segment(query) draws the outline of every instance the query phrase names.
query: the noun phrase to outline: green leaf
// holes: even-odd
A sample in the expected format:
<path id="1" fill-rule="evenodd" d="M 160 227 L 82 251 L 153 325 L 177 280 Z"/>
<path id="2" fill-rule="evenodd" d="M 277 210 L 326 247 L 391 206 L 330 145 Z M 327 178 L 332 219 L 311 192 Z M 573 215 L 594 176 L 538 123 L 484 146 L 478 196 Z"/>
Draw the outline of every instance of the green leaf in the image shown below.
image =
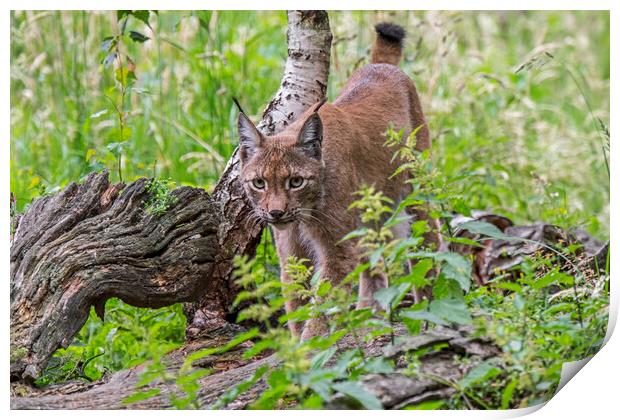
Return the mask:
<path id="1" fill-rule="evenodd" d="M 432 269 L 434 265 L 432 259 L 423 259 L 415 264 L 411 269 L 410 275 L 414 277 L 412 278 L 425 279 L 428 272 Z"/>
<path id="2" fill-rule="evenodd" d="M 463 388 L 467 388 L 475 384 L 486 381 L 500 374 L 502 370 L 488 362 L 485 362 L 471 369 L 464 378 L 459 381 L 459 385 Z"/>
<path id="3" fill-rule="evenodd" d="M 482 247 L 482 245 L 478 242 L 474 240 L 468 238 L 462 237 L 454 237 L 452 238 L 447 238 L 448 241 L 452 243 L 456 243 L 466 245 L 477 247 Z"/>
<path id="4" fill-rule="evenodd" d="M 374 268 L 381 257 L 383 251 L 383 247 L 381 247 L 377 249 L 369 256 L 369 263 L 371 268 Z"/>
<path id="5" fill-rule="evenodd" d="M 408 333 L 412 335 L 416 335 L 420 333 L 423 325 L 423 321 L 414 319 L 411 319 L 404 317 L 402 318 L 401 318 L 403 323 L 407 329 Z"/>
<path id="6" fill-rule="evenodd" d="M 428 252 L 419 252 L 409 255 L 414 258 L 432 258 L 438 261 L 445 262 L 441 272 L 447 278 L 453 279 L 458 282 L 460 286 L 465 292 L 469 291 L 471 283 L 471 262 L 466 258 L 459 254 L 452 252 L 440 252 L 436 253 Z"/>
<path id="7" fill-rule="evenodd" d="M 494 225 L 490 223 L 482 221 L 476 220 L 472 220 L 474 221 L 469 221 L 459 224 L 458 227 L 469 232 L 484 235 L 495 239 L 499 239 L 506 238 L 506 235 Z"/>
<path id="8" fill-rule="evenodd" d="M 465 274 L 460 269 L 456 268 L 452 265 L 445 265 L 442 270 L 442 274 L 447 278 L 455 280 L 459 285 L 464 292 L 468 293 L 471 285 L 470 271 Z"/>
<path id="9" fill-rule="evenodd" d="M 146 24 L 146 25 L 150 27 L 149 22 L 149 15 L 150 15 L 148 10 L 136 10 L 131 13 L 133 15 L 132 16 Z"/>
<path id="10" fill-rule="evenodd" d="M 415 248 L 420 245 L 423 241 L 422 237 L 411 237 L 401 241 L 395 246 L 387 259 L 389 263 L 393 262 L 401 256 L 406 250 L 411 248 Z"/>
<path id="11" fill-rule="evenodd" d="M 574 308 L 574 303 L 570 302 L 560 302 L 562 303 L 555 304 L 547 308 L 543 313 L 544 316 L 549 316 L 554 314 L 558 312 L 569 312 L 573 310 Z"/>
<path id="12" fill-rule="evenodd" d="M 505 387 L 503 392 L 502 393 L 501 404 L 501 408 L 504 409 L 508 409 L 514 393 L 515 388 L 518 383 L 519 382 L 517 378 L 515 378 Z"/>
<path id="13" fill-rule="evenodd" d="M 403 222 L 409 221 L 411 218 L 410 216 L 397 216 L 396 214 L 392 216 L 384 223 L 383 227 L 386 228 L 390 228 L 399 224 Z"/>
<path id="14" fill-rule="evenodd" d="M 392 363 L 387 359 L 383 357 L 375 357 L 377 358 L 372 358 L 369 362 L 365 363 L 364 367 L 366 371 L 370 373 L 381 374 L 391 373 L 394 371 L 394 367 Z"/>
<path id="15" fill-rule="evenodd" d="M 116 142 L 108 144 L 106 147 L 109 151 L 113 153 L 117 156 L 121 154 L 127 145 L 127 144 L 126 140 L 122 142 Z"/>
<path id="16" fill-rule="evenodd" d="M 411 320 L 416 320 L 427 321 L 432 322 L 438 325 L 448 325 L 448 322 L 434 314 L 426 310 L 420 310 L 418 311 L 404 311 L 400 313 L 400 316 Z"/>
<path id="17" fill-rule="evenodd" d="M 469 291 L 471 283 L 471 270 L 472 270 L 470 261 L 458 253 L 447 252 L 445 253 L 438 253 L 435 258 L 446 263 L 441 271 L 445 277 L 452 279 L 458 282 L 461 287 L 465 292 Z"/>
<path id="18" fill-rule="evenodd" d="M 117 21 L 119 21 L 123 19 L 125 17 L 132 14 L 132 11 L 128 10 L 118 10 L 117 13 Z"/>
<path id="19" fill-rule="evenodd" d="M 348 372 L 350 366 L 360 359 L 357 349 L 350 349 L 341 354 L 333 369 L 339 376 L 342 376 Z"/>
<path id="20" fill-rule="evenodd" d="M 130 70 L 126 67 L 120 67 L 115 70 L 115 79 L 125 88 L 131 85 L 137 80 L 134 72 Z"/>
<path id="21" fill-rule="evenodd" d="M 385 288 L 380 289 L 374 293 L 373 297 L 380 305 L 385 311 L 390 312 L 394 306 L 398 305 L 402 299 L 409 290 L 411 288 L 411 284 L 407 283 L 403 283 L 396 285 Z"/>
<path id="22" fill-rule="evenodd" d="M 414 405 L 407 406 L 403 409 L 408 410 L 436 410 L 440 408 L 446 404 L 443 400 L 434 400 L 432 401 L 427 401 Z"/>
<path id="23" fill-rule="evenodd" d="M 466 201 L 461 198 L 456 198 L 452 203 L 452 208 L 455 212 L 463 215 L 469 217 L 471 217 L 471 210 Z"/>
<path id="24" fill-rule="evenodd" d="M 316 292 L 316 296 L 320 297 L 324 297 L 328 294 L 332 287 L 332 283 L 327 281 L 323 281 L 319 286 Z"/>
<path id="25" fill-rule="evenodd" d="M 491 283 L 493 286 L 499 289 L 512 291 L 517 293 L 522 291 L 522 286 L 517 283 L 511 282 L 499 282 L 495 283 Z"/>
<path id="26" fill-rule="evenodd" d="M 341 239 L 340 242 L 342 242 L 355 238 L 361 237 L 367 234 L 368 230 L 367 228 L 360 228 L 350 232 Z"/>
<path id="27" fill-rule="evenodd" d="M 463 299 L 463 293 L 461 288 L 459 284 L 455 280 L 447 278 L 442 275 L 435 281 L 432 291 L 434 299 L 441 299 L 450 298 Z"/>
<path id="28" fill-rule="evenodd" d="M 108 150 L 117 156 L 120 155 L 127 145 L 129 143 L 125 142 L 112 142 L 114 143 L 109 143 L 106 147 Z"/>
<path id="29" fill-rule="evenodd" d="M 313 370 L 321 368 L 325 365 L 337 351 L 337 347 L 333 346 L 317 354 L 312 358 L 311 365 L 311 369 Z"/>
<path id="30" fill-rule="evenodd" d="M 160 388 L 154 388 L 146 391 L 137 392 L 122 400 L 123 404 L 129 404 L 145 400 L 153 397 L 160 394 Z"/>
<path id="31" fill-rule="evenodd" d="M 135 42 L 143 43 L 150 39 L 150 38 L 136 31 L 130 30 L 129 33 L 130 39 Z"/>
<path id="32" fill-rule="evenodd" d="M 383 406 L 376 396 L 367 391 L 367 390 L 357 383 L 352 381 L 338 383 L 333 385 L 333 389 L 355 399 L 367 409 L 376 410 L 382 410 Z"/>
<path id="33" fill-rule="evenodd" d="M 563 285 L 572 285 L 574 280 L 572 276 L 554 270 L 546 274 L 542 277 L 536 280 L 532 285 L 535 289 L 540 289 L 548 286 L 552 284 Z"/>
<path id="34" fill-rule="evenodd" d="M 444 299 L 434 300 L 429 304 L 429 309 L 432 314 L 447 321 L 465 325 L 466 324 L 471 324 L 472 320 L 470 312 L 463 299 L 450 298 Z"/>

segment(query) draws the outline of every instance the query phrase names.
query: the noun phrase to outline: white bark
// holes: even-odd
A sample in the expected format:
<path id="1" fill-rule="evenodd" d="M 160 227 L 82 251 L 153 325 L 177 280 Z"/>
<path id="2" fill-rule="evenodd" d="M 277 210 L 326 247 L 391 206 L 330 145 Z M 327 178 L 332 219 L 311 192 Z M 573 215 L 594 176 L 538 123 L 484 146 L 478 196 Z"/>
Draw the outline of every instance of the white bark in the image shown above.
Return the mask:
<path id="1" fill-rule="evenodd" d="M 288 56 L 283 77 L 280 88 L 265 110 L 262 119 L 258 127 L 264 134 L 269 135 L 277 133 L 293 122 L 311 105 L 323 99 L 326 95 L 330 61 L 330 52 L 332 36 L 326 11 L 288 11 L 288 30 L 287 34 L 288 50 Z"/>

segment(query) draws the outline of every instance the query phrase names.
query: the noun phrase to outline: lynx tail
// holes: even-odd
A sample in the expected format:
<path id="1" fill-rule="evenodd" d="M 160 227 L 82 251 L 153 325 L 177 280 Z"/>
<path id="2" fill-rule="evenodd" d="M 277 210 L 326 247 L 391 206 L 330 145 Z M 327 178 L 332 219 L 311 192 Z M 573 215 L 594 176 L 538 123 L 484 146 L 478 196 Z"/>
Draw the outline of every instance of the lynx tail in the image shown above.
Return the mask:
<path id="1" fill-rule="evenodd" d="M 377 35 L 375 42 L 372 49 L 371 63 L 385 63 L 395 65 L 397 66 L 402 56 L 403 44 L 403 40 L 406 34 L 404 28 L 398 25 L 384 22 L 376 25 L 375 28 Z"/>

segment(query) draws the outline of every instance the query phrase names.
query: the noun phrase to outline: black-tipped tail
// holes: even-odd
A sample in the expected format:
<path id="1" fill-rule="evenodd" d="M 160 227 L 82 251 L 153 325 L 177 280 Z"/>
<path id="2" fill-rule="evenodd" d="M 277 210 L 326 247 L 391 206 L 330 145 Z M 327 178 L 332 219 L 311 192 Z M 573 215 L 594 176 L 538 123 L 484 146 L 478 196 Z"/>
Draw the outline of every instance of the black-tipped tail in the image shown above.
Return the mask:
<path id="1" fill-rule="evenodd" d="M 371 63 L 385 63 L 397 65 L 401 58 L 402 54 L 403 39 L 405 38 L 406 32 L 404 28 L 399 25 L 386 22 L 376 24 L 375 28 L 377 35 L 377 37 L 372 49 Z"/>
<path id="2" fill-rule="evenodd" d="M 395 43 L 402 45 L 402 42 L 406 35 L 405 29 L 399 25 L 386 22 L 376 24 L 375 28 L 377 35 L 383 38 L 387 41 Z"/>

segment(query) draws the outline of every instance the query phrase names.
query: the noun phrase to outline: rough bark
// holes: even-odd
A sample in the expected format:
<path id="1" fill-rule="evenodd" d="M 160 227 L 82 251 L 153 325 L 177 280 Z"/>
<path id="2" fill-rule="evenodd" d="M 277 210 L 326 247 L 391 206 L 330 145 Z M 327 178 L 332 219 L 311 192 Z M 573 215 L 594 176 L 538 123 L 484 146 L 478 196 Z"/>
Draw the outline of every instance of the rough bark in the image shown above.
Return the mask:
<path id="1" fill-rule="evenodd" d="M 107 172 L 91 175 L 80 185 L 73 184 L 57 196 L 45 197 L 35 201 L 21 219 L 14 236 L 10 254 L 11 270 L 11 377 L 35 379 L 50 356 L 60 346 L 66 347 L 85 321 L 93 304 L 101 315 L 107 297 L 118 297 L 135 306 L 158 307 L 191 299 L 205 292 L 221 303 L 218 278 L 211 275 L 214 270 L 218 251 L 217 229 L 220 224 L 220 216 L 213 201 L 203 190 L 186 187 L 175 190 L 176 203 L 162 215 L 151 215 L 144 208 L 144 201 L 148 197 L 147 180 L 142 179 L 128 186 L 110 184 Z"/>
<path id="2" fill-rule="evenodd" d="M 197 336 L 201 331 L 221 327 L 236 290 L 231 278 L 234 255 L 253 254 L 263 227 L 250 223 L 250 208 L 238 181 L 239 161 L 235 151 L 211 196 L 201 189 L 184 187 L 171 192 L 177 201 L 161 215 L 148 214 L 143 203 L 149 197 L 148 180 L 141 179 L 128 186 L 110 184 L 107 172 L 89 175 L 81 185 L 73 184 L 60 194 L 35 200 L 20 219 L 11 244 L 11 379 L 35 380 L 54 351 L 61 346 L 66 346 L 86 320 L 91 304 L 101 313 L 107 298 L 119 297 L 132 305 L 155 308 L 178 302 L 199 301 L 186 307 L 188 318 L 188 337 Z M 323 98 L 329 70 L 330 33 L 327 13 L 323 11 L 290 11 L 289 16 L 289 55 L 281 88 L 264 113 L 262 127 L 266 133 L 275 132 L 294 120 L 305 108 Z M 283 112 L 284 107 L 291 107 L 288 113 Z"/>

